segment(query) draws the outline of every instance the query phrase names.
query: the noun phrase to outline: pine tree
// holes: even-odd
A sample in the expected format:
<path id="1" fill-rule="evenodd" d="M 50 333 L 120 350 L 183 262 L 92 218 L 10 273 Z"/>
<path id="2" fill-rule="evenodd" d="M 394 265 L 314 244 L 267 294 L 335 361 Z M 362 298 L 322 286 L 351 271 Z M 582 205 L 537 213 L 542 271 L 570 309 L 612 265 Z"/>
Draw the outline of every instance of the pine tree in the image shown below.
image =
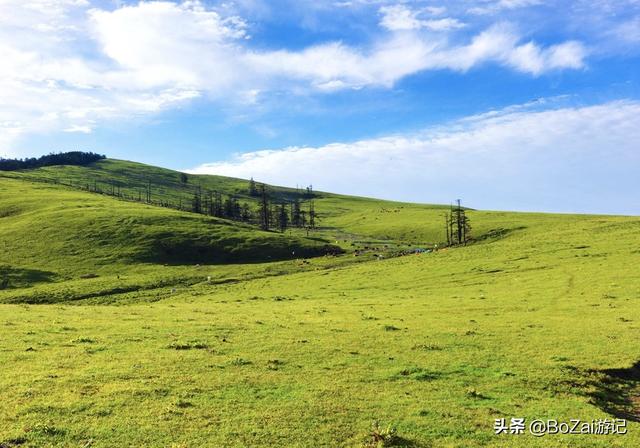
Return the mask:
<path id="1" fill-rule="evenodd" d="M 307 222 L 306 215 L 306 213 L 303 209 L 300 213 L 300 227 L 305 227 Z"/>
<path id="2" fill-rule="evenodd" d="M 249 182 L 249 195 L 254 197 L 259 195 L 258 190 L 256 186 L 256 182 L 254 180 L 252 176 Z"/>
<path id="3" fill-rule="evenodd" d="M 231 198 L 232 197 L 227 197 L 224 202 L 223 208 L 224 212 L 223 210 L 224 217 L 229 219 L 233 219 L 233 202 Z"/>
<path id="4" fill-rule="evenodd" d="M 195 189 L 194 191 L 194 195 L 192 201 L 192 212 L 197 213 L 202 213 L 202 195 L 201 186 L 198 185 Z"/>
<path id="5" fill-rule="evenodd" d="M 451 246 L 451 241 L 450 222 L 450 215 L 446 213 L 444 215 L 445 220 L 445 224 L 446 236 L 447 246 Z"/>
<path id="6" fill-rule="evenodd" d="M 313 187 L 314 186 L 310 185 L 306 187 L 305 198 L 313 198 L 314 196 L 313 191 Z"/>
<path id="7" fill-rule="evenodd" d="M 281 232 L 284 232 L 288 226 L 288 215 L 285 204 L 283 203 L 279 206 L 278 221 L 279 228 Z"/>
<path id="8" fill-rule="evenodd" d="M 213 195 L 212 191 L 209 190 L 207 193 L 207 205 L 206 203 L 207 214 L 210 216 L 214 216 L 214 206 Z"/>
<path id="9" fill-rule="evenodd" d="M 236 220 L 241 220 L 241 206 L 238 199 L 234 197 L 232 199 L 232 211 L 233 219 Z"/>
<path id="10" fill-rule="evenodd" d="M 269 200 L 267 191 L 265 185 L 261 183 L 260 190 L 260 199 L 259 210 L 260 228 L 263 230 L 269 230 L 270 224 L 271 212 L 269 204 Z"/>
<path id="11" fill-rule="evenodd" d="M 291 222 L 292 226 L 296 227 L 300 227 L 301 225 L 301 215 L 300 202 L 298 198 L 297 197 L 293 200 L 291 208 Z"/>
<path id="12" fill-rule="evenodd" d="M 309 204 L 309 227 L 312 229 L 316 228 L 315 227 L 315 222 L 316 216 L 314 202 L 312 199 Z"/>
<path id="13" fill-rule="evenodd" d="M 223 217 L 224 213 L 223 205 L 222 196 L 219 192 L 214 192 L 213 207 L 213 216 L 218 217 Z"/>
<path id="14" fill-rule="evenodd" d="M 457 200 L 457 204 L 455 208 L 451 205 L 449 214 L 445 216 L 445 220 L 447 243 L 449 245 L 457 245 L 466 244 L 471 238 L 471 226 L 470 221 L 460 203 L 460 200 Z"/>

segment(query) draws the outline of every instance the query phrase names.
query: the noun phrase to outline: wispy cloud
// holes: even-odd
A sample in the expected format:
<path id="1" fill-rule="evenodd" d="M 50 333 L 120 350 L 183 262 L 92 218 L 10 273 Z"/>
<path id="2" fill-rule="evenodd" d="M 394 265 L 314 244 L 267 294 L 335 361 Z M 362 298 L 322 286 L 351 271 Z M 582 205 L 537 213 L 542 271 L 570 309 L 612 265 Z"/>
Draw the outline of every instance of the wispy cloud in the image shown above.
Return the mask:
<path id="1" fill-rule="evenodd" d="M 620 41 L 620 40 L 625 41 L 631 44 L 636 44 L 640 42 L 640 16 L 636 16 L 617 24 L 610 30 L 609 34 L 617 40 Z"/>
<path id="2" fill-rule="evenodd" d="M 239 154 L 233 160 L 207 164 L 194 168 L 191 172 L 223 175 L 246 178 L 253 177 L 262 181 L 283 185 L 292 185 L 312 182 L 317 188 L 331 191 L 415 201 L 445 203 L 461 194 L 470 205 L 487 208 L 517 208 L 525 210 L 617 212 L 638 213 L 634 206 L 622 203 L 619 197 L 621 190 L 639 188 L 632 172 L 640 161 L 640 129 L 637 125 L 637 118 L 640 114 L 640 102 L 626 101 L 579 107 L 554 106 L 554 101 L 542 101 L 471 117 L 442 126 L 407 135 L 395 135 L 346 143 L 335 143 L 317 147 L 296 147 Z M 575 202 L 566 203 L 563 198 L 565 194 L 574 198 Z M 603 179 L 619 179 L 619 183 L 613 185 Z"/>
<path id="3" fill-rule="evenodd" d="M 496 14 L 504 10 L 511 10 L 540 5 L 546 2 L 543 0 L 483 0 L 485 1 L 474 2 L 477 4 L 469 8 L 468 12 L 472 14 L 486 15 L 491 14 Z"/>
<path id="4" fill-rule="evenodd" d="M 570 41 L 544 46 L 531 40 L 525 42 L 513 26 L 499 23 L 473 35 L 448 36 L 464 26 L 458 18 L 441 16 L 447 11 L 438 6 L 424 7 L 417 12 L 404 5 L 382 4 L 383 24 L 369 44 L 354 46 L 338 41 L 319 42 L 300 49 L 258 49 L 252 42 L 250 25 L 241 16 L 194 1 L 172 2 L 165 1 L 143 2 L 107 9 L 95 7 L 87 0 L 3 0 L 0 5 L 0 122 L 4 123 L 2 140 L 8 144 L 23 133 L 59 130 L 91 130 L 105 120 L 149 114 L 181 105 L 195 98 L 244 104 L 254 104 L 262 93 L 275 91 L 323 93 L 371 86 L 389 88 L 405 77 L 425 70 L 446 70 L 465 71 L 484 63 L 493 63 L 528 74 L 537 75 L 552 70 L 583 68 L 587 52 L 580 42 Z"/>
<path id="5" fill-rule="evenodd" d="M 397 4 L 398 5 L 385 6 L 381 7 L 379 11 L 381 15 L 380 25 L 385 28 L 392 31 L 407 30 L 416 30 L 424 28 L 435 31 L 444 31 L 462 28 L 466 25 L 458 19 L 449 17 L 433 19 L 424 16 L 439 15 L 444 13 L 444 9 L 435 7 L 419 9 L 412 9 L 405 5 Z"/>

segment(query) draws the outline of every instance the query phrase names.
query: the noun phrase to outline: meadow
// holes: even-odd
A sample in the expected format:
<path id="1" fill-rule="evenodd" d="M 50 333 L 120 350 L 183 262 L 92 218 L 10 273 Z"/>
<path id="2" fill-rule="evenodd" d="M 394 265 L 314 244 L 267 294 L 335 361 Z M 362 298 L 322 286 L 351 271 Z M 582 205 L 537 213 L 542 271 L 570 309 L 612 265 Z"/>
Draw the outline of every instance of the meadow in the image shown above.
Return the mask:
<path id="1" fill-rule="evenodd" d="M 246 225 L 118 199 L 41 181 L 63 175 L 80 184 L 106 166 L 116 172 L 119 161 L 104 161 L 91 168 L 54 167 L 0 176 L 0 275 L 10 280 L 0 294 L 0 447 L 91 446 L 210 447 L 361 447 L 384 446 L 431 447 L 631 447 L 640 446 L 640 276 L 640 217 L 468 211 L 476 241 L 466 246 L 443 248 L 443 206 L 399 203 L 320 193 L 315 201 L 321 224 L 307 236 L 305 231 L 263 232 Z M 627 419 L 626 435 L 495 435 L 494 419 Z M 241 181 L 205 176 L 201 181 L 239 194 L 244 190 Z M 169 171 L 127 163 L 126 169 L 174 179 Z M 438 243 L 440 250 L 400 256 L 415 247 L 433 248 Z M 328 245 L 344 250 L 340 255 L 325 255 L 320 250 Z M 173 251 L 159 251 L 156 241 L 172 243 Z M 167 189 L 173 197 L 188 193 Z M 384 438 L 387 427 L 396 431 Z"/>

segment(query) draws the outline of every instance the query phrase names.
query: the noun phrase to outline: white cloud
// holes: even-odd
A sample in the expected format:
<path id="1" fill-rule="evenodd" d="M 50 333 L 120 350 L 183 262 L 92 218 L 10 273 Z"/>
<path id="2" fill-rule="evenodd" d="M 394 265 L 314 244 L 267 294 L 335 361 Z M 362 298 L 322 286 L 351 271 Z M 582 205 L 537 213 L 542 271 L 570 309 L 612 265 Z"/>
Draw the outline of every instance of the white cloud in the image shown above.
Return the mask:
<path id="1" fill-rule="evenodd" d="M 246 37 L 246 25 L 239 17 L 222 18 L 217 12 L 206 9 L 201 3 L 192 1 L 179 4 L 164 2 L 150 2 L 121 8 L 114 11 L 93 10 L 89 12 L 91 27 L 103 53 L 116 63 L 121 75 L 129 82 L 133 79 L 136 85 L 147 88 L 167 86 L 178 87 L 219 89 L 230 85 L 236 75 L 233 60 L 237 50 L 233 45 L 235 40 Z"/>
<path id="2" fill-rule="evenodd" d="M 441 16 L 446 11 L 441 7 L 426 7 L 416 13 L 405 6 L 389 5 L 385 16 L 387 31 L 378 34 L 369 45 L 355 46 L 335 41 L 318 43 L 301 49 L 257 49 L 250 38 L 248 24 L 237 15 L 227 15 L 198 1 L 167 2 L 163 1 L 142 2 L 108 9 L 93 7 L 88 0 L 0 0 L 0 124 L 0 143 L 6 147 L 26 133 L 68 130 L 88 132 L 105 120 L 142 116 L 175 107 L 199 97 L 245 105 L 256 103 L 264 94 L 272 91 L 305 92 L 331 92 L 343 89 L 357 89 L 369 86 L 391 87 L 404 77 L 426 70 L 468 70 L 482 63 L 492 62 L 526 73 L 537 75 L 550 70 L 575 69 L 583 66 L 586 51 L 580 43 L 571 41 L 544 48 L 533 42 L 520 44 L 520 36 L 511 26 L 497 25 L 475 35 L 451 39 L 449 34 L 463 25 L 457 19 Z"/>
<path id="3" fill-rule="evenodd" d="M 586 55 L 586 49 L 579 42 L 571 41 L 558 45 L 552 46 L 547 49 L 542 49 L 531 42 L 514 47 L 507 57 L 508 61 L 516 68 L 522 71 L 531 73 L 536 75 L 551 68 L 571 68 L 578 69 L 583 67 L 583 61 Z"/>
<path id="4" fill-rule="evenodd" d="M 463 28 L 467 25 L 455 18 L 441 18 L 443 19 L 424 20 L 423 25 L 424 27 L 434 31 L 444 31 L 458 29 Z"/>
<path id="5" fill-rule="evenodd" d="M 403 5 L 394 5 L 392 6 L 385 6 L 379 9 L 382 16 L 380 23 L 380 25 L 390 30 L 408 30 L 421 28 L 423 22 L 417 18 L 417 12 L 415 12 Z"/>
<path id="6" fill-rule="evenodd" d="M 588 52 L 580 42 L 571 41 L 545 48 L 531 41 L 523 44 L 520 43 L 520 37 L 510 24 L 497 24 L 475 36 L 469 44 L 433 53 L 431 63 L 436 67 L 465 71 L 477 65 L 488 61 L 492 61 L 510 66 L 519 71 L 536 75 L 550 70 L 567 68 L 576 69 L 584 67 L 584 60 Z"/>
<path id="7" fill-rule="evenodd" d="M 92 132 L 92 128 L 89 126 L 72 125 L 72 126 L 66 129 L 64 129 L 64 132 L 71 133 L 81 133 L 88 134 Z"/>
<path id="8" fill-rule="evenodd" d="M 637 16 L 616 25 L 610 32 L 613 36 L 619 40 L 625 41 L 629 43 L 636 43 L 640 42 L 640 16 Z"/>
<path id="9" fill-rule="evenodd" d="M 245 38 L 245 23 L 236 17 L 221 18 L 218 14 L 193 1 L 178 4 L 167 2 L 144 2 L 110 11 L 91 9 L 89 2 L 82 0 L 37 0 L 29 2 L 14 0 L 1 0 L 0 5 L 0 106 L 0 122 L 5 123 L 0 129 L 0 143 L 5 153 L 19 137 L 28 133 L 58 131 L 90 133 L 101 121 L 155 113 L 200 96 L 205 92 L 219 91 L 232 84 L 231 77 L 237 77 L 234 66 L 225 73 L 223 63 L 233 58 L 233 53 L 225 49 L 231 42 Z"/>
<path id="10" fill-rule="evenodd" d="M 442 127 L 428 129 L 411 135 L 396 135 L 347 143 L 334 143 L 319 147 L 294 147 L 240 154 L 234 160 L 207 164 L 194 168 L 191 172 L 249 178 L 280 185 L 311 183 L 321 190 L 416 201 L 444 203 L 461 196 L 473 207 L 513 208 L 514 200 L 523 209 L 568 211 L 572 210 L 611 211 L 622 206 L 616 197 L 626 188 L 632 188 L 634 167 L 640 163 L 640 128 L 636 119 L 640 114 L 640 102 L 615 102 L 592 106 L 543 109 L 554 102 L 540 101 L 532 104 L 467 118 Z M 570 195 L 583 203 L 563 204 L 563 194 L 570 191 L 581 193 Z M 595 203 L 611 205 L 611 209 L 593 209 Z M 617 210 L 633 212 L 626 206 Z"/>
<path id="11" fill-rule="evenodd" d="M 432 7 L 424 10 L 414 10 L 404 5 L 398 4 L 397 5 L 385 6 L 381 7 L 379 11 L 382 16 L 380 23 L 381 26 L 391 31 L 414 30 L 425 28 L 435 31 L 443 31 L 462 28 L 466 25 L 455 18 L 427 19 L 421 18 L 424 12 L 431 14 L 437 15 L 444 12 L 443 8 Z"/>
<path id="12" fill-rule="evenodd" d="M 537 75 L 549 70 L 569 68 L 576 69 L 583 67 L 586 50 L 580 43 L 571 41 L 559 45 L 543 48 L 532 42 L 519 45 L 520 37 L 509 24 L 498 24 L 478 34 L 467 45 L 453 46 L 443 39 L 424 39 L 419 34 L 411 33 L 396 34 L 372 47 L 369 51 L 363 51 L 338 43 L 319 45 L 298 52 L 282 51 L 248 54 L 246 60 L 248 65 L 262 74 L 274 77 L 285 77 L 291 80 L 303 80 L 320 89 L 358 87 L 373 85 L 392 86 L 403 77 L 425 70 L 447 69 L 458 71 L 466 71 L 484 62 L 496 62 L 526 73 Z"/>
<path id="13" fill-rule="evenodd" d="M 447 12 L 447 8 L 443 6 L 428 6 L 423 9 L 429 14 L 435 16 L 441 15 Z"/>
<path id="14" fill-rule="evenodd" d="M 540 5 L 545 2 L 542 0 L 485 0 L 477 3 L 479 4 L 468 9 L 468 12 L 472 14 L 485 15 L 496 14 L 504 10 L 510 10 Z"/>

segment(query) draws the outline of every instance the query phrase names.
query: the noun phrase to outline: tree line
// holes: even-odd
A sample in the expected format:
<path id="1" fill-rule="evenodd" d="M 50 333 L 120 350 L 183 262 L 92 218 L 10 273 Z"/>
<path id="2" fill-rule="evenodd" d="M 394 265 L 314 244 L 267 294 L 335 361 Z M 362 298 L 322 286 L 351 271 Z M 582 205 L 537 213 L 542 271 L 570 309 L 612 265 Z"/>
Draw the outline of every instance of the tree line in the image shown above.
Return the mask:
<path id="1" fill-rule="evenodd" d="M 163 199 L 156 200 L 152 192 L 152 182 L 147 180 L 143 188 L 137 189 L 137 196 L 123 193 L 119 181 L 106 182 L 106 188 L 95 180 L 91 182 L 81 182 L 69 180 L 68 185 L 63 181 L 54 180 L 52 182 L 88 190 L 92 192 L 114 196 L 127 200 L 140 202 L 253 224 L 258 226 L 263 230 L 278 230 L 283 232 L 290 227 L 312 229 L 316 227 L 317 216 L 313 199 L 315 197 L 312 185 L 306 186 L 302 193 L 298 192 L 291 198 L 278 198 L 270 192 L 266 185 L 257 183 L 252 177 L 248 183 L 247 194 L 257 200 L 258 204 L 257 210 L 253 210 L 247 201 L 242 202 L 234 195 L 224 195 L 214 190 L 205 190 L 199 185 L 193 186 L 193 196 L 190 203 L 180 198 L 177 204 Z M 52 153 L 36 158 L 12 159 L 0 157 L 0 171 L 9 171 L 57 165 L 70 165 L 85 166 L 107 157 L 93 152 L 71 151 L 67 152 Z M 445 226 L 447 246 L 466 244 L 471 240 L 471 224 L 458 199 L 456 206 L 451 206 L 449 213 L 445 214 Z M 179 173 L 179 183 L 186 187 L 188 183 L 188 176 L 184 173 Z"/>
<path id="2" fill-rule="evenodd" d="M 283 232 L 290 227 L 300 228 L 313 229 L 316 227 L 317 216 L 315 210 L 315 206 L 311 187 L 307 187 L 307 191 L 304 197 L 311 198 L 306 204 L 306 211 L 304 208 L 304 204 L 297 196 L 290 200 L 285 200 L 275 201 L 270 198 L 268 188 L 262 183 L 259 188 L 258 224 L 262 230 L 269 230 L 274 227 Z"/>
<path id="3" fill-rule="evenodd" d="M 47 179 L 33 179 L 39 181 L 70 186 L 91 192 L 113 196 L 126 200 L 144 203 L 253 224 L 264 230 L 279 230 L 283 232 L 288 228 L 294 227 L 311 229 L 315 228 L 317 217 L 315 212 L 313 187 L 309 184 L 302 193 L 297 193 L 293 199 L 276 198 L 265 184 L 259 184 L 251 178 L 248 185 L 246 194 L 258 201 L 258 207 L 254 210 L 247 201 L 242 202 L 234 195 L 225 195 L 214 190 L 204 189 L 199 185 L 191 187 L 188 183 L 189 179 L 187 174 L 179 173 L 178 184 L 185 188 L 193 188 L 192 200 L 180 197 L 176 204 L 157 192 L 165 190 L 163 185 L 155 186 L 150 179 L 139 179 L 143 186 L 135 187 L 127 186 L 115 180 L 99 182 L 96 178 L 91 181 Z M 9 171 L 59 165 L 71 165 L 84 166 L 106 158 L 104 155 L 91 152 L 71 151 L 67 152 L 52 153 L 38 157 L 19 159 L 0 158 L 0 171 Z M 304 205 L 300 199 L 308 201 Z"/>
<path id="4" fill-rule="evenodd" d="M 211 216 L 239 221 L 258 225 L 263 231 L 278 230 L 282 232 L 291 227 L 311 229 L 315 228 L 317 217 L 313 200 L 314 196 L 312 186 L 307 186 L 302 198 L 309 199 L 305 205 L 298 196 L 288 200 L 275 198 L 266 185 L 256 183 L 252 177 L 249 182 L 247 191 L 249 196 L 257 198 L 258 204 L 257 210 L 252 210 L 247 202 L 240 203 L 237 197 L 230 195 L 225 197 L 219 192 L 208 190 L 204 190 L 199 186 L 195 186 L 190 211 Z M 181 173 L 181 182 L 186 184 L 186 179 Z"/>
<path id="5" fill-rule="evenodd" d="M 155 185 L 150 179 L 139 179 L 139 186 L 127 186 L 116 180 L 109 181 L 62 179 L 32 179 L 42 182 L 59 184 L 100 194 L 116 197 L 120 199 L 196 213 L 219 218 L 237 221 L 258 226 L 263 230 L 277 230 L 283 232 L 289 228 L 306 228 L 308 232 L 316 227 L 317 217 L 313 200 L 315 196 L 312 186 L 307 186 L 304 192 L 288 197 L 279 197 L 264 184 L 258 184 L 251 178 L 245 195 L 254 197 L 257 202 L 257 207 L 253 207 L 248 201 L 240 201 L 239 195 L 231 195 L 204 188 L 200 185 L 190 185 L 188 175 L 179 172 L 176 184 L 181 188 L 191 190 L 191 197 L 182 195 L 177 200 L 166 198 L 166 184 Z"/>
<path id="6" fill-rule="evenodd" d="M 0 158 L 0 171 L 11 171 L 23 169 L 30 169 L 48 166 L 59 165 L 73 165 L 84 166 L 106 158 L 105 155 L 90 152 L 73 151 L 69 152 L 50 153 L 50 154 L 35 158 L 36 157 L 20 159 Z"/>

